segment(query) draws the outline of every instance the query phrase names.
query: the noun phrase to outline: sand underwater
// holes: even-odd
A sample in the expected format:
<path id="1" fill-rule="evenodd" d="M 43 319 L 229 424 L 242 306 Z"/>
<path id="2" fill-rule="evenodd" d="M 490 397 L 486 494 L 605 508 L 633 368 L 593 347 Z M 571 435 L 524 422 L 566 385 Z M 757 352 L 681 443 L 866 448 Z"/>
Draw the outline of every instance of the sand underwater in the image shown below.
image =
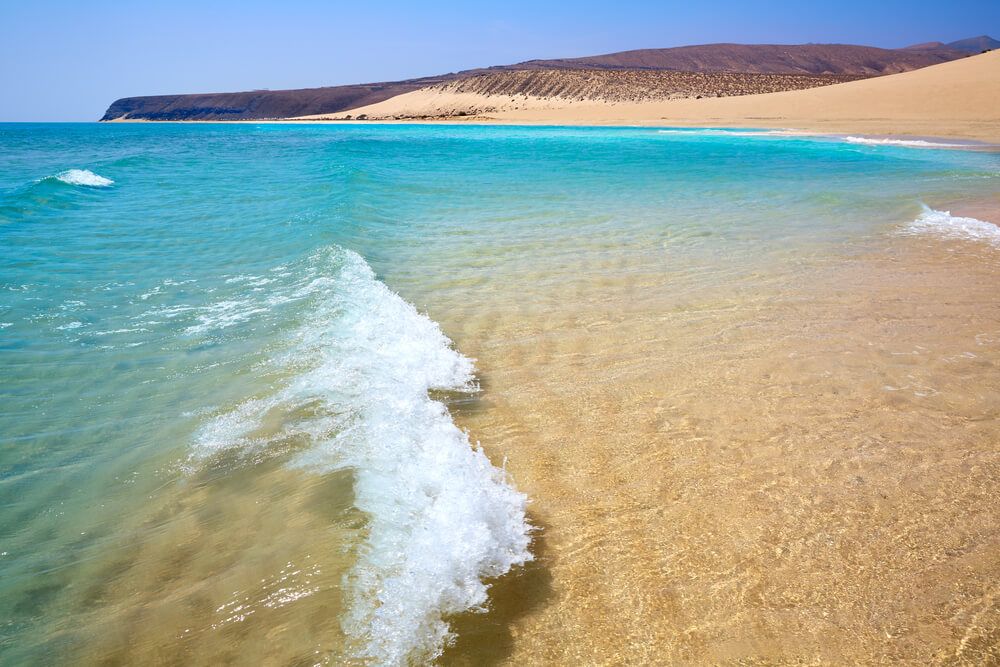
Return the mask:
<path id="1" fill-rule="evenodd" d="M 4 664 L 817 664 L 981 664 L 1000 660 L 1000 502 L 1000 298 L 1000 153 L 719 130 L 535 127 L 0 124 L 0 661 Z"/>

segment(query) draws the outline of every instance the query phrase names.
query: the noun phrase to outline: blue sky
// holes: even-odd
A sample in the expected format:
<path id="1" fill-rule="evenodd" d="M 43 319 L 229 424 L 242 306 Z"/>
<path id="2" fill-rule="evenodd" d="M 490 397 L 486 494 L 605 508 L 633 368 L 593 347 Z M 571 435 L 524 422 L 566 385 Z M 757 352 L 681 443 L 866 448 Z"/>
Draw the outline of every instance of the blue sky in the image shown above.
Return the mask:
<path id="1" fill-rule="evenodd" d="M 750 1 L 658 2 L 650 0 L 472 3 L 299 1 L 282 6 L 273 1 L 226 2 L 178 0 L 167 2 L 0 0 L 0 121 L 96 121 L 114 99 L 126 96 L 308 87 L 408 78 L 538 58 L 585 56 L 623 50 L 718 42 L 761 43 L 856 43 L 891 48 L 932 40 L 950 41 L 986 33 L 1000 39 L 1000 0 L 927 0 Z"/>

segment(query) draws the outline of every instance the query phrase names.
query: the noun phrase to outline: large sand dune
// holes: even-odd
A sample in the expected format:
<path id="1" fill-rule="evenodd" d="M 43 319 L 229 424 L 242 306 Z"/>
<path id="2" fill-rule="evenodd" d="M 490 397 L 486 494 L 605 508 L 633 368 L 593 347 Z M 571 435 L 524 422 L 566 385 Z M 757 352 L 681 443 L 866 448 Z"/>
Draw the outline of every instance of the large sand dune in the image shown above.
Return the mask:
<path id="1" fill-rule="evenodd" d="M 702 99 L 656 99 L 640 102 L 599 99 L 570 100 L 558 97 L 494 95 L 451 90 L 446 86 L 432 86 L 351 111 L 353 118 L 363 114 L 370 119 L 453 117 L 457 111 L 481 120 L 506 123 L 587 124 L 792 128 L 819 132 L 930 136 L 981 140 L 1000 144 L 1000 50 L 913 71 L 818 88 L 755 95 Z M 340 115 L 312 118 L 344 118 Z"/>

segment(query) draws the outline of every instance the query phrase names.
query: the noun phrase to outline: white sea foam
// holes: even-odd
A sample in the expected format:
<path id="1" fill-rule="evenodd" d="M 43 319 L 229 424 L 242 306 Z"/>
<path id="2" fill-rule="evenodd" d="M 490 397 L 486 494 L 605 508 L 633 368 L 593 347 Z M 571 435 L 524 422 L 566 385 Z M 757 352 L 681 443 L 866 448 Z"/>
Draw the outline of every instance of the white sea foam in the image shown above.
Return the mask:
<path id="1" fill-rule="evenodd" d="M 846 136 L 843 140 L 849 143 L 876 146 L 896 146 L 926 148 L 953 148 L 966 146 L 966 144 L 957 143 L 950 143 L 930 142 L 925 140 L 915 139 L 911 140 L 907 139 L 872 138 L 852 136 Z"/>
<path id="2" fill-rule="evenodd" d="M 979 220 L 975 218 L 953 216 L 947 211 L 939 211 L 925 207 L 923 212 L 903 229 L 904 234 L 929 234 L 943 238 L 961 240 L 976 240 L 985 242 L 1000 249 L 1000 227 L 990 222 Z"/>
<path id="3" fill-rule="evenodd" d="M 255 287 L 262 287 L 273 283 L 277 281 L 277 278 L 269 278 L 244 274 L 229 278 L 225 282 L 228 284 L 246 284 Z"/>
<path id="4" fill-rule="evenodd" d="M 60 181 L 72 185 L 76 185 L 96 187 L 106 187 L 112 185 L 114 181 L 96 174 L 88 170 L 70 169 L 57 174 L 55 178 Z"/>
<path id="5" fill-rule="evenodd" d="M 754 137 L 795 136 L 799 136 L 799 133 L 788 130 L 733 130 L 702 128 L 694 128 L 692 129 L 661 129 L 656 132 L 661 134 L 676 135 L 711 136 Z"/>
<path id="6" fill-rule="evenodd" d="M 200 309 L 197 316 L 198 324 L 185 328 L 185 333 L 191 335 L 226 328 L 235 324 L 244 322 L 259 314 L 267 312 L 268 308 L 248 299 L 223 301 Z"/>
<path id="7" fill-rule="evenodd" d="M 525 498 L 452 421 L 445 405 L 428 397 L 428 390 L 474 391 L 472 361 L 455 351 L 438 326 L 377 280 L 369 266 L 357 254 L 334 247 L 312 257 L 307 266 L 292 272 L 302 278 L 280 299 L 307 299 L 306 315 L 284 351 L 270 362 L 291 377 L 270 396 L 252 398 L 216 414 L 203 425 L 196 437 L 196 458 L 232 448 L 258 448 L 294 434 L 310 443 L 292 464 L 316 471 L 352 470 L 354 477 L 355 505 L 368 516 L 368 539 L 345 582 L 351 607 L 341 622 L 350 642 L 351 659 L 382 665 L 423 664 L 437 657 L 452 635 L 445 618 L 466 610 L 482 610 L 488 598 L 485 581 L 531 559 Z M 261 430 L 276 414 L 299 415 L 285 420 L 280 435 L 261 434 Z"/>
<path id="8" fill-rule="evenodd" d="M 97 331 L 93 332 L 93 335 L 100 336 L 109 335 L 113 335 L 125 333 L 144 332 L 149 330 L 145 328 L 118 328 L 120 329 Z"/>
<path id="9" fill-rule="evenodd" d="M 773 138 L 771 137 L 791 137 L 796 138 L 809 137 L 822 138 L 828 135 L 816 134 L 795 130 L 782 129 L 774 130 L 736 130 L 701 128 L 660 129 L 657 133 L 673 135 L 717 136 Z M 959 142 L 932 142 L 920 139 L 906 139 L 876 138 L 852 136 L 846 136 L 841 139 L 848 143 L 873 146 L 892 146 L 926 148 L 968 148 L 971 144 Z"/>

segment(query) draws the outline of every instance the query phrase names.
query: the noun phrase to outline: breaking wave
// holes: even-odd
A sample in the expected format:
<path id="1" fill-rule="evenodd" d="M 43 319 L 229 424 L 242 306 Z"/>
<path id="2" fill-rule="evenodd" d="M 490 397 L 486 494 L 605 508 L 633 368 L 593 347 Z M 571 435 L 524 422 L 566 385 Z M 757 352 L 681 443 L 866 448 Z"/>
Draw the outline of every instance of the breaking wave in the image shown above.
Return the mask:
<path id="1" fill-rule="evenodd" d="M 69 169 L 54 176 L 55 179 L 67 184 L 94 187 L 106 187 L 111 185 L 115 182 L 110 179 L 103 177 L 88 170 L 73 169 Z"/>
<path id="2" fill-rule="evenodd" d="M 269 295 L 249 310 L 267 309 L 267 303 L 304 302 L 303 316 L 284 351 L 277 354 L 264 372 L 278 372 L 287 379 L 268 396 L 250 398 L 209 418 L 196 434 L 194 460 L 236 448 L 252 450 L 293 437 L 307 443 L 291 464 L 315 472 L 350 471 L 354 477 L 354 504 L 368 517 L 367 538 L 357 551 L 359 559 L 345 580 L 350 611 L 340 620 L 350 643 L 348 659 L 395 666 L 434 660 L 453 635 L 445 618 L 469 610 L 485 610 L 488 580 L 532 559 L 525 496 L 515 490 L 504 471 L 495 467 L 453 422 L 445 405 L 429 397 L 429 390 L 475 391 L 472 362 L 455 350 L 438 325 L 382 284 L 358 254 L 332 246 L 285 274 L 294 277 L 291 285 L 269 286 Z M 281 433 L 262 434 L 278 414 Z M 216 315 L 231 317 L 235 310 L 222 302 Z"/>

